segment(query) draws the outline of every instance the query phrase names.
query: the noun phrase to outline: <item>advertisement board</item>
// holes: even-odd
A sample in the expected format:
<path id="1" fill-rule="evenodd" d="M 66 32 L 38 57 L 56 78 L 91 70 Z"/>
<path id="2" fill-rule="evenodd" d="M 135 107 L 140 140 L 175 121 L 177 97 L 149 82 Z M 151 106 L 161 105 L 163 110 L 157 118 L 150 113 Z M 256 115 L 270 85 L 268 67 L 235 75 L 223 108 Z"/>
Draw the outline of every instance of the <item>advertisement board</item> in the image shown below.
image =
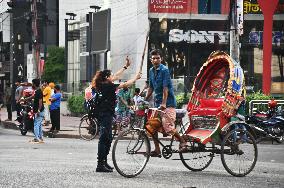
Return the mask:
<path id="1" fill-rule="evenodd" d="M 152 13 L 175 13 L 179 14 L 188 13 L 189 11 L 189 1 L 187 0 L 149 0 L 149 12 Z"/>

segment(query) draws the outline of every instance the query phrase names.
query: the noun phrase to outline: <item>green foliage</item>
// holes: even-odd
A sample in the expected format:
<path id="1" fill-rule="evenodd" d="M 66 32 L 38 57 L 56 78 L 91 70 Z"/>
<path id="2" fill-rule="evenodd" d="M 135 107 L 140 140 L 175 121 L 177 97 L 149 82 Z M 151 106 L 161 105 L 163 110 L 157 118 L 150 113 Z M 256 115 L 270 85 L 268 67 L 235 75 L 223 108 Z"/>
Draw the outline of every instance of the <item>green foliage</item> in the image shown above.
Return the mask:
<path id="1" fill-rule="evenodd" d="M 86 111 L 84 107 L 84 95 L 80 95 L 76 96 L 77 95 L 73 95 L 69 97 L 67 101 L 67 107 L 69 111 L 75 115 L 81 115 L 85 113 L 86 113 Z"/>
<path id="2" fill-rule="evenodd" d="M 191 94 L 189 93 L 185 94 L 187 93 L 181 93 L 177 95 L 176 96 L 177 108 L 182 108 L 183 105 L 188 103 L 188 102 L 190 98 Z"/>
<path id="3" fill-rule="evenodd" d="M 270 96 L 264 94 L 260 91 L 256 92 L 255 92 L 246 96 L 246 112 L 248 115 L 249 109 L 249 102 L 252 100 L 269 100 L 273 98 L 274 97 Z M 257 110 L 261 111 L 265 111 L 269 110 L 267 108 L 267 106 L 261 106 L 260 109 Z"/>
<path id="4" fill-rule="evenodd" d="M 47 59 L 45 63 L 45 67 L 44 72 L 42 78 L 44 80 L 51 82 L 59 83 L 63 83 L 64 81 L 65 73 L 65 69 L 64 62 L 65 64 L 64 53 L 64 49 L 63 47 L 59 47 L 53 46 L 48 48 L 48 55 Z"/>

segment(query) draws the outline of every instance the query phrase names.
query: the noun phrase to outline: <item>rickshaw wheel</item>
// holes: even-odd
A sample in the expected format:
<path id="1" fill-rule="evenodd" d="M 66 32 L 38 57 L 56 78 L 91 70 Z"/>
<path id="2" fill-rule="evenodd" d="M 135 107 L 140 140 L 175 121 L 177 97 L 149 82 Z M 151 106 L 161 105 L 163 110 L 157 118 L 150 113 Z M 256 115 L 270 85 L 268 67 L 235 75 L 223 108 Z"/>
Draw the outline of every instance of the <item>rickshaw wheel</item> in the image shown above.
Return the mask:
<path id="1" fill-rule="evenodd" d="M 148 138 L 145 132 L 138 129 L 132 129 L 121 132 L 115 140 L 112 151 L 112 158 L 114 165 L 115 168 L 120 175 L 130 178 L 139 175 L 144 169 L 149 159 L 150 155 L 150 143 Z"/>
<path id="2" fill-rule="evenodd" d="M 180 154 L 180 158 L 185 167 L 192 171 L 201 171 L 208 167 L 211 163 L 213 159 L 214 155 L 215 154 L 211 152 L 213 151 L 206 151 L 205 148 L 200 150 L 201 149 L 197 148 L 187 152 L 182 153 L 178 153 Z M 212 149 L 214 148 L 214 144 L 210 143 L 213 145 L 209 148 Z"/>
<path id="3" fill-rule="evenodd" d="M 256 163 L 258 154 L 258 151 L 256 142 L 252 134 L 248 131 L 244 129 L 234 129 L 225 135 L 225 137 L 221 145 L 221 160 L 223 165 L 227 172 L 234 176 L 241 177 L 242 177 L 250 173 L 253 169 Z"/>

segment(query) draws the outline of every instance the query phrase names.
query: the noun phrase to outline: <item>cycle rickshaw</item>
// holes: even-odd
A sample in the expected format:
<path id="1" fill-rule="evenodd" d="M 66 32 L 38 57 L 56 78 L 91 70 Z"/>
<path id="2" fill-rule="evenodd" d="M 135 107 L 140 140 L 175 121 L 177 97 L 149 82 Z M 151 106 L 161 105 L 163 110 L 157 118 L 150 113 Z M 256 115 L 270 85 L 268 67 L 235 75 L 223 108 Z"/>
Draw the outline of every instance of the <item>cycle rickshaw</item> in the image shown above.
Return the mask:
<path id="1" fill-rule="evenodd" d="M 168 160 L 174 153 L 179 154 L 180 159 L 186 168 L 192 171 L 201 171 L 208 167 L 217 154 L 221 156 L 222 163 L 227 172 L 234 176 L 244 176 L 251 172 L 256 164 L 258 153 L 256 142 L 251 132 L 250 126 L 240 119 L 230 121 L 234 117 L 238 117 L 237 112 L 244 99 L 245 90 L 244 89 L 244 78 L 243 71 L 239 64 L 233 60 L 230 56 L 223 52 L 218 51 L 211 54 L 198 73 L 193 85 L 191 98 L 188 103 L 187 110 L 187 114 L 189 118 L 189 126 L 182 132 L 183 136 L 187 141 L 189 146 L 187 152 L 180 152 L 174 147 L 179 144 L 175 142 L 173 136 L 168 145 L 163 144 L 161 140 L 155 138 L 152 129 L 161 129 L 156 121 L 150 121 L 158 117 L 153 117 L 153 112 L 160 111 L 156 109 L 145 109 L 145 119 L 148 118 L 143 129 L 133 129 L 122 132 L 116 139 L 113 146 L 112 155 L 114 166 L 120 175 L 126 177 L 134 177 L 141 173 L 145 167 L 150 157 L 151 148 L 150 147 L 150 139 L 157 139 L 162 147 L 162 156 Z M 186 114 L 178 110 L 177 116 L 182 117 Z M 148 117 L 151 113 L 151 118 Z"/>

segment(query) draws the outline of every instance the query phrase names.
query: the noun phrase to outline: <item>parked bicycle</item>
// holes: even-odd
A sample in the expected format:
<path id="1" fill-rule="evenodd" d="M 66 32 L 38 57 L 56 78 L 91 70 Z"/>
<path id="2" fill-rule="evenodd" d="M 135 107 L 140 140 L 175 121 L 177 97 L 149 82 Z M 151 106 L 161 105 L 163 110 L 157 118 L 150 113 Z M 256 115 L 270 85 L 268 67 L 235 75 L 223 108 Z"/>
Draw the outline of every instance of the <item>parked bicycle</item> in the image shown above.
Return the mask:
<path id="1" fill-rule="evenodd" d="M 85 105 L 87 112 L 87 114 L 83 115 L 83 116 L 80 121 L 79 128 L 79 134 L 82 139 L 89 141 L 95 138 L 98 133 L 99 129 L 98 122 L 96 118 L 93 106 L 96 104 L 96 99 L 95 97 L 91 97 L 90 99 L 86 101 Z"/>
<path id="2" fill-rule="evenodd" d="M 113 119 L 112 124 L 112 134 L 113 138 L 118 135 L 121 131 L 124 131 L 130 129 L 143 127 L 144 121 L 144 111 L 142 108 L 143 115 L 141 115 L 141 110 L 133 111 L 132 111 L 130 116 L 127 116 L 122 119 L 117 120 L 116 115 Z M 93 139 L 98 135 L 99 131 L 99 127 L 97 119 L 94 116 L 89 110 L 88 113 L 83 116 L 80 121 L 79 128 L 79 134 L 82 139 L 87 140 L 89 141 Z"/>

